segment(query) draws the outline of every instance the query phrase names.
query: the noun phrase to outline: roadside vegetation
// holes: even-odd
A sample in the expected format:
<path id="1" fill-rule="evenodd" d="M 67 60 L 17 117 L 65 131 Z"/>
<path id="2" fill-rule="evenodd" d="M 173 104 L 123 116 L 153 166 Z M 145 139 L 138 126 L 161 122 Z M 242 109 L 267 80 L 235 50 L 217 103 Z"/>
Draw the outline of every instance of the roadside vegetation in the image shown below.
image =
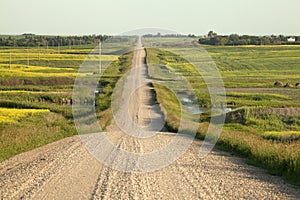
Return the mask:
<path id="1" fill-rule="evenodd" d="M 130 52 L 125 54 L 118 58 L 118 60 L 113 62 L 105 71 L 102 76 L 100 81 L 99 82 L 98 88 L 100 88 L 101 92 L 97 95 L 95 105 L 96 103 L 96 110 L 100 125 L 103 130 L 110 124 L 112 118 L 111 101 L 113 90 L 119 79 L 130 69 L 133 57 L 133 52 Z"/>
<path id="2" fill-rule="evenodd" d="M 300 58 L 296 56 L 300 51 L 300 47 L 290 46 L 266 46 L 220 47 L 204 46 L 214 60 L 219 70 L 222 75 L 227 93 L 227 106 L 232 110 L 227 113 L 223 131 L 217 143 L 218 148 L 246 157 L 248 163 L 265 168 L 272 174 L 283 176 L 296 185 L 300 185 L 299 179 L 300 175 L 300 103 L 299 99 L 300 91 L 300 87 L 288 88 L 274 86 L 275 81 L 289 82 L 294 83 L 299 82 L 300 78 Z M 211 108 L 210 95 L 206 90 L 205 84 L 192 65 L 188 64 L 184 59 L 178 58 L 170 52 L 163 51 L 158 49 L 147 49 L 147 59 L 148 63 L 158 63 L 161 65 L 149 65 L 149 73 L 154 82 L 154 88 L 156 92 L 158 104 L 160 103 L 165 113 L 167 126 L 170 131 L 178 131 L 181 114 L 180 107 L 182 104 L 168 88 L 161 85 L 161 82 L 165 82 L 170 81 L 167 73 L 172 73 L 184 76 L 188 79 L 194 89 L 197 96 L 200 108 Z M 197 134 L 197 138 L 204 139 L 211 117 L 211 112 L 207 111 L 200 115 L 200 122 Z"/>

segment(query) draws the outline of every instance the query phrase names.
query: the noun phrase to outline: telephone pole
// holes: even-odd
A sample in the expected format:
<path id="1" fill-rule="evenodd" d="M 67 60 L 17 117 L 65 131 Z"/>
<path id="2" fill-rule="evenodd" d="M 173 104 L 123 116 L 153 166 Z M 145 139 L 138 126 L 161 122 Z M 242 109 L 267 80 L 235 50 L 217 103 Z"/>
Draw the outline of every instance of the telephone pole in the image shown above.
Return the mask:
<path id="1" fill-rule="evenodd" d="M 57 45 L 58 43 L 58 54 L 60 54 L 60 43 L 58 39 L 57 43 L 58 41 Z"/>
<path id="2" fill-rule="evenodd" d="M 11 54 L 12 54 L 10 49 L 10 57 L 9 65 L 9 69 L 11 69 L 11 59 L 12 55 Z"/>
<path id="3" fill-rule="evenodd" d="M 48 40 L 47 43 L 46 54 L 48 54 Z"/>
<path id="4" fill-rule="evenodd" d="M 38 61 L 40 61 L 40 44 L 38 44 Z"/>
<path id="5" fill-rule="evenodd" d="M 29 49 L 27 47 L 27 64 L 28 68 L 30 63 L 29 62 Z"/>
<path id="6" fill-rule="evenodd" d="M 102 48 L 102 44 L 100 39 L 99 44 L 99 74 L 101 74 L 102 68 L 101 58 Z"/>

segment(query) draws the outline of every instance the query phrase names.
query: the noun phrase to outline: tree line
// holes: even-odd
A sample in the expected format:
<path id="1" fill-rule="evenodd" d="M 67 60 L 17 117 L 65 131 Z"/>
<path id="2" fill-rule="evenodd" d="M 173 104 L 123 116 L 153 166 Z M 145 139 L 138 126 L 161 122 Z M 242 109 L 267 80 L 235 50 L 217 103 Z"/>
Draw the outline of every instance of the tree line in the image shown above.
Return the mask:
<path id="1" fill-rule="evenodd" d="M 24 34 L 20 36 L 0 36 L 0 46 L 24 47 L 45 46 L 63 46 L 80 45 L 84 45 L 97 44 L 100 42 L 98 41 L 103 41 L 109 38 L 111 36 L 103 35 L 97 35 L 75 36 L 46 36 L 30 34 Z"/>
<path id="2" fill-rule="evenodd" d="M 218 45 L 225 46 L 225 45 L 229 46 L 242 45 L 260 45 L 281 44 L 300 44 L 300 37 L 295 37 L 295 42 L 288 42 L 289 37 L 282 35 L 261 36 L 240 35 L 236 34 L 226 35 L 219 35 L 216 33 L 212 31 L 210 31 L 206 36 L 199 39 L 199 43 L 201 44 L 212 45 Z"/>
<path id="3" fill-rule="evenodd" d="M 50 36 L 30 34 L 24 34 L 19 36 L 10 36 L 0 35 L 0 46 L 23 47 L 46 46 L 63 46 L 86 45 L 97 45 L 100 41 L 104 41 L 112 36 L 102 35 L 96 35 L 74 36 Z M 300 37 L 295 37 L 295 42 L 290 43 L 288 40 L 289 37 L 282 35 L 260 36 L 240 35 L 236 34 L 226 35 L 220 35 L 210 30 L 206 36 L 199 39 L 199 44 L 227 46 L 246 45 L 258 45 L 281 44 L 300 44 Z M 190 37 L 194 38 L 197 37 L 193 34 L 186 35 L 176 34 L 167 34 L 165 35 L 158 33 L 156 35 L 148 34 L 143 37 Z"/>

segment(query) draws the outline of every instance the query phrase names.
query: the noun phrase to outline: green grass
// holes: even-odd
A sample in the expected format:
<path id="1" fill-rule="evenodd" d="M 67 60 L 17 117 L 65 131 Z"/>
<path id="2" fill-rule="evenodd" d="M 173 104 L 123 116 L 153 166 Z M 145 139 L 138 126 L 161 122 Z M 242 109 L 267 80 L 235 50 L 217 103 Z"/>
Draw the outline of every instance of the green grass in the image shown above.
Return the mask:
<path id="1" fill-rule="evenodd" d="M 100 125 L 104 131 L 106 127 L 106 126 L 110 124 L 112 118 L 111 101 L 113 90 L 119 79 L 128 71 L 131 66 L 133 57 L 133 52 L 130 52 L 121 56 L 119 60 L 112 63 L 105 71 L 102 76 L 98 86 L 100 88 L 102 88 L 102 92 L 96 97 L 96 110 Z"/>
<path id="2" fill-rule="evenodd" d="M 30 48 L 27 55 L 27 48 L 0 48 L 0 154 L 0 162 L 22 152 L 36 148 L 57 140 L 77 134 L 73 119 L 72 108 L 70 104 L 63 103 L 63 99 L 72 99 L 73 86 L 78 70 L 82 63 L 88 59 L 88 62 L 98 63 L 99 55 L 86 55 L 93 50 L 94 46 L 86 46 L 75 49 L 62 48 L 59 55 L 56 48 L 40 49 L 40 57 L 36 48 Z M 104 128 L 109 124 L 112 117 L 110 106 L 110 101 L 112 90 L 117 81 L 130 67 L 133 53 L 124 54 L 119 60 L 116 55 L 110 54 L 106 54 L 101 56 L 103 66 L 110 63 L 104 72 L 100 84 L 103 90 L 99 97 L 97 97 L 96 110 L 100 125 Z M 118 45 L 110 49 L 106 52 L 114 52 Z M 83 73 L 79 76 L 85 76 L 89 74 Z M 42 111 L 47 110 L 47 112 L 40 113 L 36 111 Z M 29 65 L 26 63 L 29 55 Z M 11 51 L 11 64 L 9 63 Z"/>
<path id="3" fill-rule="evenodd" d="M 234 124 L 238 123 L 242 126 L 249 127 L 256 133 L 259 135 L 264 132 L 277 131 L 277 132 L 288 131 L 286 132 L 293 131 L 300 131 L 300 118 L 296 116 L 290 115 L 280 114 L 276 114 L 275 111 L 265 107 L 243 107 L 234 110 L 226 115 L 226 124 Z"/>
<path id="4" fill-rule="evenodd" d="M 276 90 L 266 92 L 262 91 L 259 94 L 258 91 L 246 92 L 227 92 L 226 95 L 227 101 L 227 105 L 230 107 L 253 106 L 257 106 L 257 107 L 261 106 L 276 107 L 282 107 L 283 105 L 286 107 L 299 107 L 300 103 L 297 97 L 300 92 L 300 90 L 290 91 L 289 90 L 289 94 L 285 94 L 283 93 L 287 91 L 279 91 L 275 89 Z"/>
<path id="5" fill-rule="evenodd" d="M 44 145 L 57 140 L 74 135 L 76 131 L 72 120 L 65 119 L 62 115 L 54 113 L 47 113 L 39 113 L 32 115 L 28 115 L 22 118 L 18 118 L 18 122 L 13 124 L 9 123 L 0 123 L 0 162 L 22 152 L 24 152 Z"/>
<path id="6" fill-rule="evenodd" d="M 262 135 L 263 138 L 273 140 L 288 141 L 295 140 L 299 140 L 300 138 L 300 131 L 280 131 L 278 132 L 274 131 L 270 131 L 268 132 L 264 132 Z"/>
<path id="7" fill-rule="evenodd" d="M 295 141 L 290 143 L 285 142 L 268 140 L 264 139 L 260 136 L 255 133 L 250 133 L 246 131 L 240 131 L 236 129 L 231 131 L 225 130 L 222 134 L 218 141 L 218 147 L 236 154 L 244 156 L 248 158 L 248 162 L 257 166 L 260 166 L 267 169 L 271 174 L 283 176 L 296 185 L 300 186 L 299 178 L 300 174 L 300 142 Z"/>
<path id="8" fill-rule="evenodd" d="M 276 111 L 276 109 L 295 109 L 300 107 L 300 88 L 277 88 L 273 86 L 275 81 L 290 82 L 300 82 L 300 58 L 297 56 L 300 52 L 300 47 L 272 46 L 259 47 L 249 46 L 247 47 L 205 47 L 208 52 L 213 58 L 223 77 L 224 83 L 227 90 L 227 106 L 233 108 L 233 111 L 227 114 L 223 132 L 218 141 L 217 146 L 222 149 L 247 157 L 249 163 L 266 168 L 272 174 L 283 176 L 293 183 L 300 186 L 299 178 L 300 174 L 300 144 L 298 140 L 300 128 L 300 123 L 299 116 L 290 114 L 288 115 Z M 194 89 L 199 102 L 199 106 L 208 108 L 212 106 L 210 101 L 210 97 L 206 89 L 206 85 L 192 67 L 183 59 L 179 58 L 175 59 L 176 55 L 170 53 L 171 47 L 169 51 L 165 51 L 157 49 L 147 49 L 149 67 L 150 74 L 154 81 L 158 80 L 165 83 L 172 82 L 172 84 L 176 84 L 168 74 L 172 73 L 186 77 Z M 180 104 L 176 103 L 176 97 L 165 87 L 163 87 L 158 84 L 154 84 L 154 88 L 157 94 L 157 99 L 166 115 L 166 119 L 167 127 L 172 131 L 177 131 L 180 120 Z M 197 137 L 203 139 L 205 136 L 209 123 L 211 113 L 207 113 L 201 116 Z M 193 121 L 189 123 L 197 123 Z"/>
<path id="9" fill-rule="evenodd" d="M 166 127 L 171 131 L 176 131 L 179 129 L 181 118 L 181 110 L 179 109 L 180 105 L 174 93 L 167 89 L 165 86 L 157 84 L 153 84 L 156 95 L 157 102 L 159 103 L 164 114 L 166 123 Z"/>
<path id="10" fill-rule="evenodd" d="M 239 87 L 250 87 L 254 88 L 261 87 L 272 87 L 275 81 L 281 81 L 285 83 L 290 82 L 294 84 L 300 81 L 300 60 L 299 56 L 300 50 L 299 46 L 263 46 L 227 47 L 218 47 L 220 48 L 205 46 L 204 47 L 209 53 L 222 73 L 226 87 L 230 87 L 234 88 Z"/>
<path id="11" fill-rule="evenodd" d="M 234 46 L 236 47 L 228 46 L 209 46 L 201 45 L 203 49 L 205 49 L 215 63 L 223 78 L 226 88 L 272 88 L 275 81 L 281 81 L 285 83 L 289 82 L 295 85 L 295 83 L 300 82 L 300 48 L 298 45 L 294 46 Z M 175 66 L 176 70 L 187 74 L 192 72 L 188 67 L 184 67 L 185 63 L 177 60 L 170 52 L 159 52 L 157 57 L 150 55 L 151 62 L 165 64 L 170 69 Z M 178 52 L 188 58 L 198 57 L 199 61 L 203 55 L 191 55 L 192 51 L 187 48 L 176 47 L 176 43 L 181 42 L 188 39 L 164 38 L 155 38 L 157 44 L 161 47 L 173 52 Z M 144 40 L 145 44 L 153 43 L 154 38 L 145 38 Z M 197 81 L 200 87 L 204 88 L 207 86 Z M 173 44 L 174 47 L 168 47 L 169 44 Z M 195 77 L 193 78 L 197 79 L 200 77 Z M 210 62 L 211 60 L 206 61 Z"/>

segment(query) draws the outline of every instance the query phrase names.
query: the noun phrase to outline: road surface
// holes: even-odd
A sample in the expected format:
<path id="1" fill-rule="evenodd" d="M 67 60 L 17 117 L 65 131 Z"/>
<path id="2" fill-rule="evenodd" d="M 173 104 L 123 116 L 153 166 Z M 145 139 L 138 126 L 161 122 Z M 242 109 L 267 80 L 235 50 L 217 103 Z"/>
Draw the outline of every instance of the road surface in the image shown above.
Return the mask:
<path id="1" fill-rule="evenodd" d="M 61 140 L 45 146 L 16 156 L 0 164 L 0 199 L 135 199 L 268 199 L 300 199 L 300 190 L 285 182 L 282 178 L 270 175 L 265 170 L 244 164 L 244 160 L 221 151 L 215 150 L 202 160 L 198 156 L 201 141 L 195 140 L 188 150 L 176 161 L 160 170 L 146 173 L 136 173 L 119 171 L 103 165 L 88 152 L 79 136 Z M 124 131 L 131 130 L 131 119 L 139 127 L 151 129 L 151 126 L 159 126 L 159 120 L 164 117 L 158 112 L 150 117 L 149 110 L 154 104 L 150 85 L 144 85 L 129 95 L 129 112 L 120 115 L 118 121 L 128 128 Z M 123 133 L 114 122 L 109 128 L 109 132 L 105 133 L 112 143 L 121 148 L 130 152 L 139 153 L 151 152 L 162 147 L 174 139 L 175 133 L 160 132 L 152 137 L 140 139 Z M 125 91 L 140 85 L 140 83 L 148 82 L 145 62 L 145 51 L 138 43 L 133 62 L 133 70 L 126 80 L 124 87 Z M 115 158 L 111 163 L 120 161 L 125 162 L 128 169 L 136 167 L 137 161 L 121 157 L 118 152 L 112 150 L 109 154 Z M 157 119 L 158 123 L 148 127 L 151 118 Z M 125 93 L 122 99 L 126 101 Z"/>

